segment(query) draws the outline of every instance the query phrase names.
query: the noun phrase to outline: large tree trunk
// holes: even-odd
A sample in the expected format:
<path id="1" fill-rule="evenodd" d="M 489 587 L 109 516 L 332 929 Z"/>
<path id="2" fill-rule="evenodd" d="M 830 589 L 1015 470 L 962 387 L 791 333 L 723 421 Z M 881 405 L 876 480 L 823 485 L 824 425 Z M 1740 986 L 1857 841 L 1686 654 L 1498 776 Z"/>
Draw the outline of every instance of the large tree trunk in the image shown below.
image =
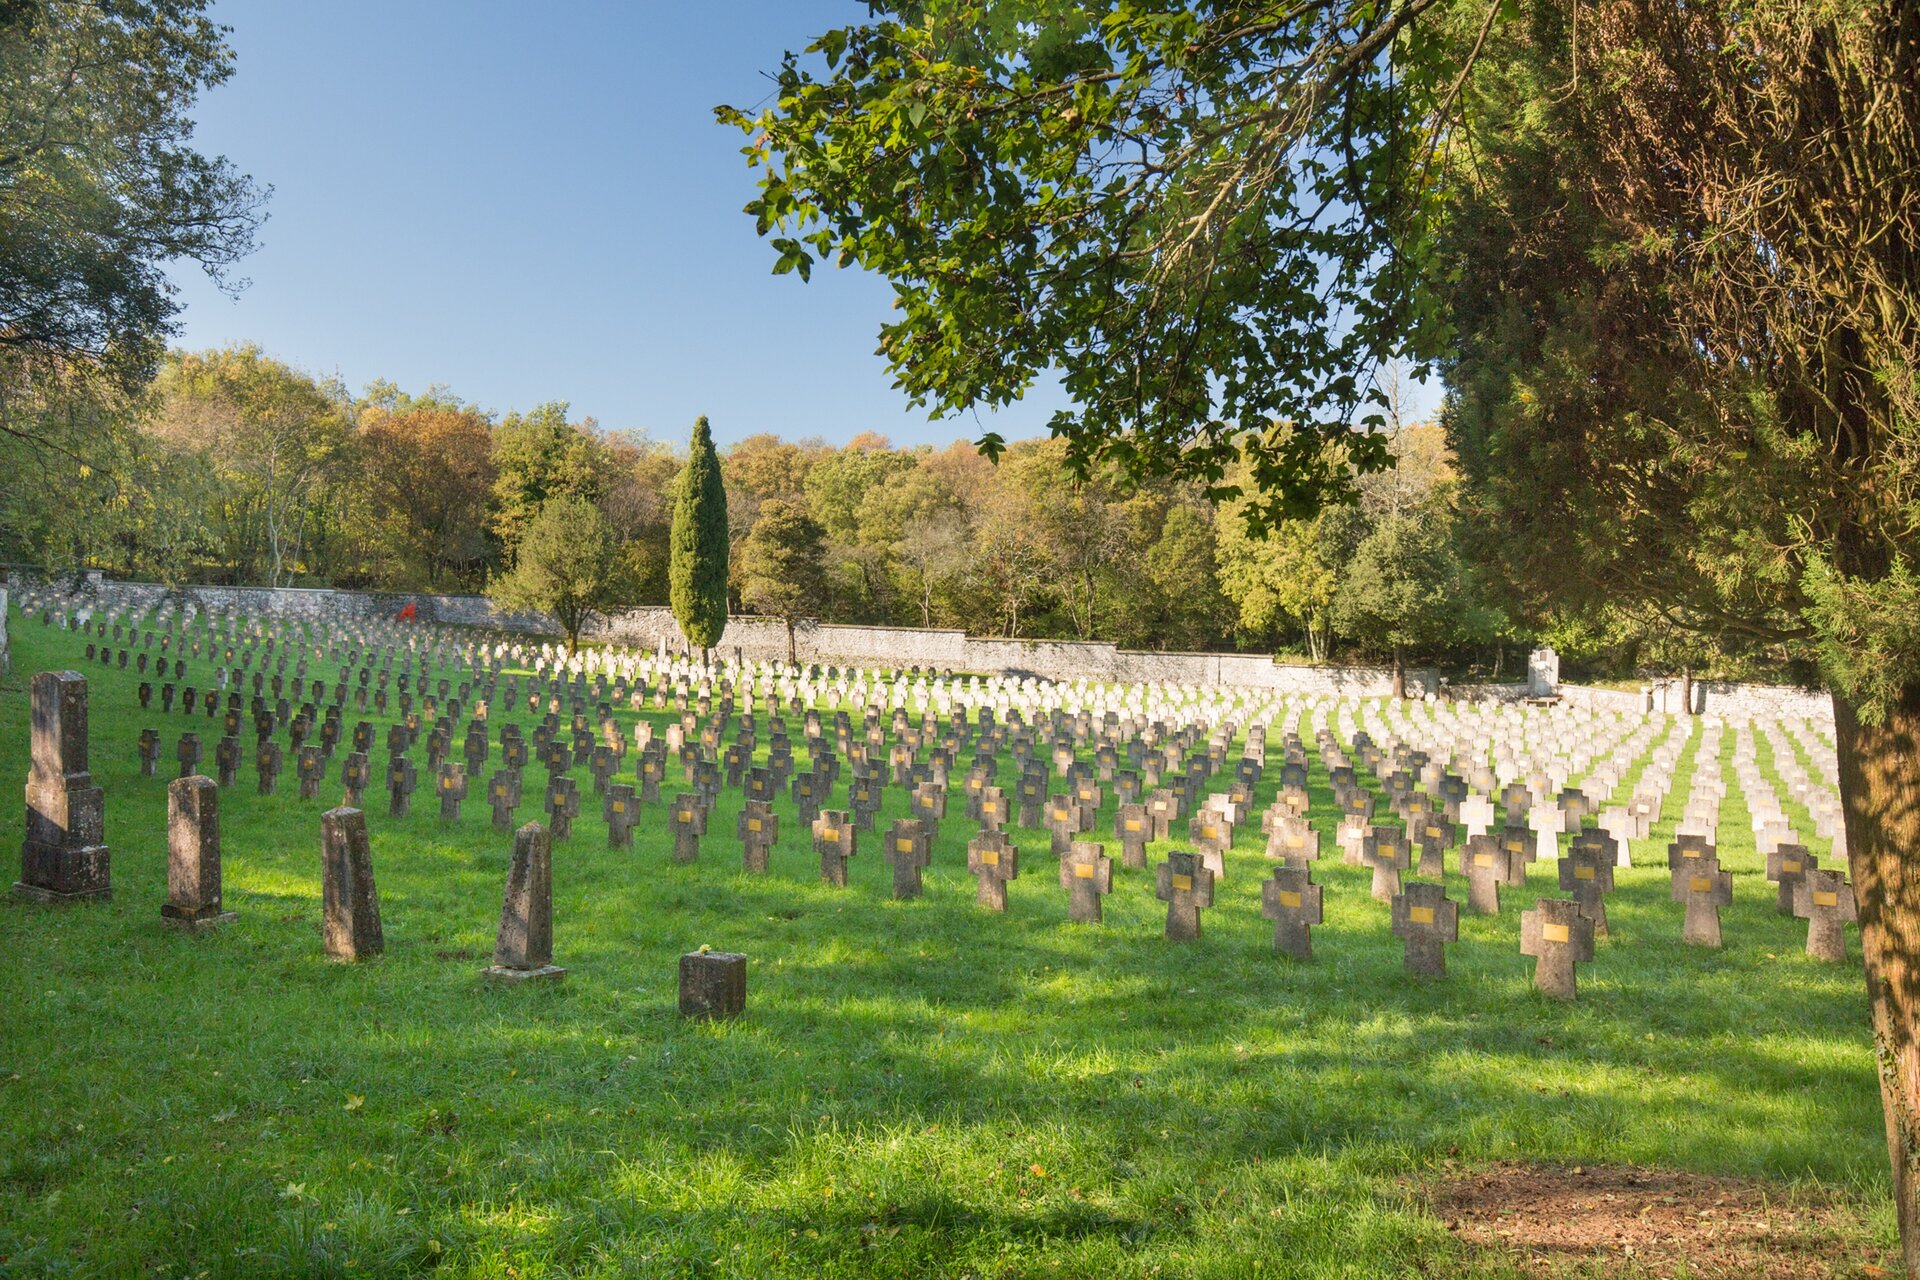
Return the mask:
<path id="1" fill-rule="evenodd" d="M 1684 713 L 1691 716 L 1695 713 L 1695 701 L 1693 676 L 1690 668 L 1684 668 L 1682 675 L 1682 685 L 1683 707 Z"/>
<path id="2" fill-rule="evenodd" d="M 1404 699 L 1406 695 L 1405 673 L 1402 648 L 1397 645 L 1393 647 L 1392 668 L 1392 694 L 1395 699 Z"/>
<path id="3" fill-rule="evenodd" d="M 1920 1039 L 1916 1023 L 1920 1010 L 1920 687 L 1908 688 L 1880 726 L 1862 725 L 1847 701 L 1835 696 L 1836 743 L 1851 875 L 1856 893 L 1879 1076 L 1893 1176 L 1893 1189 L 1907 1273 L 1920 1279 Z"/>
<path id="4" fill-rule="evenodd" d="M 790 666 L 797 665 L 795 623 L 793 617 L 787 617 L 785 621 L 786 633 L 788 645 L 788 659 Z"/>

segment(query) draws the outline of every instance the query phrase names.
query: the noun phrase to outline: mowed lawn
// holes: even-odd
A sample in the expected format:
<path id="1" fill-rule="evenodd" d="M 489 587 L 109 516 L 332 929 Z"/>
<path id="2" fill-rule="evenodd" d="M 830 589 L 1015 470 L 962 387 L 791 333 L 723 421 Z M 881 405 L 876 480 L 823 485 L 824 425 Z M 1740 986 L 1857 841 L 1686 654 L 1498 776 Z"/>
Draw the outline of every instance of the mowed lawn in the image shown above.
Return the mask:
<path id="1" fill-rule="evenodd" d="M 1685 797 L 1691 749 L 1654 837 L 1638 844 L 1607 905 L 1611 926 L 1570 1007 L 1537 996 L 1518 948 L 1520 909 L 1555 890 L 1552 865 L 1538 862 L 1497 918 L 1465 916 L 1443 980 L 1410 980 L 1366 871 L 1341 865 L 1324 768 L 1311 762 L 1326 912 L 1309 964 L 1274 956 L 1258 890 L 1267 867 L 1257 820 L 1242 827 L 1198 943 L 1168 944 L 1150 873 L 1116 868 L 1104 926 L 1071 925 L 1045 832 L 1016 831 L 1022 870 L 1005 917 L 975 907 L 958 785 L 919 902 L 893 902 L 878 837 L 863 832 L 848 890 L 829 889 L 787 800 L 770 876 L 744 875 L 733 830 L 740 794 L 723 793 L 696 866 L 671 866 L 663 810 L 651 805 L 631 851 L 611 851 L 585 768 L 575 837 L 554 849 L 556 987 L 484 984 L 512 841 L 492 831 L 479 779 L 457 825 L 440 822 L 425 766 L 411 818 L 391 821 L 378 788 L 367 804 L 387 952 L 345 967 L 321 956 L 319 814 L 339 797 L 337 755 L 320 802 L 299 801 L 290 757 L 276 797 L 256 796 L 250 729 L 239 785 L 221 794 L 227 904 L 240 919 L 205 937 L 165 929 L 165 784 L 180 731 L 199 730 L 210 774 L 218 722 L 137 709 L 135 672 L 91 667 L 92 769 L 105 792 L 115 891 L 111 904 L 52 909 L 7 898 L 0 908 L 7 971 L 0 1058 L 0 1276 L 65 1276 L 1358 1276 L 1507 1274 L 1501 1257 L 1469 1253 L 1423 1204 L 1421 1188 L 1483 1162 L 1630 1163 L 1763 1178 L 1839 1202 L 1863 1245 L 1883 1249 L 1893 1232 L 1857 934 L 1847 968 L 1805 958 L 1803 923 L 1777 915 L 1736 791 L 1722 809 L 1720 856 L 1736 880 L 1720 953 L 1684 947 L 1663 853 Z M 14 613 L 14 671 L 0 695 L 0 773 L 16 788 L 27 775 L 27 677 L 79 663 L 84 640 Z M 702 944 L 751 956 L 747 1017 L 728 1025 L 687 1024 L 676 1015 L 677 956 Z M 140 777 L 135 738 L 149 724 L 163 732 L 161 777 Z M 1276 792 L 1283 726 L 1275 725 L 1256 814 Z M 906 792 L 891 788 L 880 825 L 906 815 Z M 517 821 L 539 816 L 536 764 Z M 1449 896 L 1466 898 L 1450 854 Z"/>

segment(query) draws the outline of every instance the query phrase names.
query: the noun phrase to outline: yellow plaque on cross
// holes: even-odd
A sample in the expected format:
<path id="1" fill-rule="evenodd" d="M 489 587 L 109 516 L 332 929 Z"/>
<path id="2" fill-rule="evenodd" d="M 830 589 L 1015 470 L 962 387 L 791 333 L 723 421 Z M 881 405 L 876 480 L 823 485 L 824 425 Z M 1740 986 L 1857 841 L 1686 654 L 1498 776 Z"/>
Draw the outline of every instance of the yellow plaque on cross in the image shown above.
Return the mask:
<path id="1" fill-rule="evenodd" d="M 1516 840 L 1508 840 L 1506 843 L 1506 852 L 1517 854 L 1524 852 L 1525 846 L 1523 842 Z"/>
<path id="2" fill-rule="evenodd" d="M 1583 866 L 1574 867 L 1573 875 L 1576 880 L 1590 881 L 1595 879 L 1595 869 L 1590 866 Z"/>
<path id="3" fill-rule="evenodd" d="M 1434 920 L 1434 909 L 1430 907 L 1414 906 L 1409 908 L 1409 919 L 1411 923 L 1420 924 L 1432 924 Z"/>
<path id="4" fill-rule="evenodd" d="M 1280 891 L 1277 895 L 1281 906 L 1290 909 L 1298 909 L 1302 904 L 1302 896 L 1299 892 L 1287 891 Z"/>
<path id="5" fill-rule="evenodd" d="M 624 800 L 614 800 L 611 805 L 612 812 L 617 813 L 624 813 L 626 809 Z"/>
<path id="6" fill-rule="evenodd" d="M 1130 818 L 1124 820 L 1124 828 L 1127 832 L 1136 833 L 1142 830 L 1142 823 L 1137 819 Z"/>
<path id="7" fill-rule="evenodd" d="M 750 832 L 759 833 L 762 829 L 762 820 L 757 817 L 748 818 L 747 828 Z"/>
<path id="8" fill-rule="evenodd" d="M 1290 848 L 1297 849 L 1303 848 L 1305 841 L 1303 836 L 1297 833 L 1288 835 L 1286 842 L 1286 846 Z"/>
<path id="9" fill-rule="evenodd" d="M 911 852 L 913 848 L 913 843 L 911 839 L 906 838 L 896 839 L 896 851 L 902 853 Z"/>
<path id="10" fill-rule="evenodd" d="M 1838 905 L 1838 892 L 1815 890 L 1811 895 L 1814 906 L 1832 908 Z"/>
<path id="11" fill-rule="evenodd" d="M 1473 864 L 1478 867 L 1491 867 L 1494 862 L 1492 855 L 1487 853 L 1481 852 L 1473 855 Z"/>
<path id="12" fill-rule="evenodd" d="M 1180 874 L 1174 874 L 1171 878 L 1172 888 L 1177 891 L 1190 891 L 1193 886 L 1192 876 Z"/>
<path id="13" fill-rule="evenodd" d="M 1074 877 L 1078 879 L 1094 879 L 1097 868 L 1091 863 L 1074 864 L 1073 871 Z"/>
<path id="14" fill-rule="evenodd" d="M 983 865 L 992 866 L 997 866 L 999 861 L 998 852 L 994 850 L 986 850 L 981 852 L 980 857 L 980 861 Z"/>
<path id="15" fill-rule="evenodd" d="M 1690 877 L 1689 891 L 1695 893 L 1710 892 L 1713 886 L 1710 877 Z"/>
<path id="16" fill-rule="evenodd" d="M 1782 860 L 1782 873 L 1791 875 L 1800 873 L 1802 869 L 1802 861 L 1796 858 Z"/>
<path id="17" fill-rule="evenodd" d="M 690 810 L 683 809 L 678 812 L 678 820 L 683 823 L 689 823 L 693 816 Z"/>
<path id="18" fill-rule="evenodd" d="M 1558 943 L 1565 943 L 1569 941 L 1569 927 L 1562 924 L 1547 923 L 1542 925 L 1542 937 L 1544 941 Z"/>
<path id="19" fill-rule="evenodd" d="M 839 832 L 837 828 L 829 828 L 822 829 L 821 835 L 823 839 L 830 841 L 837 841 L 839 837 Z"/>

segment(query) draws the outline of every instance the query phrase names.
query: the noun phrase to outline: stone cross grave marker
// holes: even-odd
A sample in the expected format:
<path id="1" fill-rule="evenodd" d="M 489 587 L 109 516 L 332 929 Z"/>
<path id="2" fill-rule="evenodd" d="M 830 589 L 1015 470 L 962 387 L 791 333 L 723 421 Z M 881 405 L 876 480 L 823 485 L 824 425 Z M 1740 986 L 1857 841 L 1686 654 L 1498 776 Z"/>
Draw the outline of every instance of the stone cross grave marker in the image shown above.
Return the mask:
<path id="1" fill-rule="evenodd" d="M 1766 877 L 1777 884 L 1777 909 L 1781 914 L 1794 915 L 1798 886 L 1808 869 L 1817 868 L 1817 861 L 1802 844 L 1782 843 L 1767 855 Z"/>
<path id="2" fill-rule="evenodd" d="M 580 794 L 576 781 L 566 774 L 556 774 L 549 777 L 545 793 L 549 840 L 564 841 L 571 838 L 573 822 L 580 812 Z"/>
<path id="3" fill-rule="evenodd" d="M 1796 884 L 1795 912 L 1808 921 L 1807 954 L 1824 961 L 1844 964 L 1847 960 L 1844 925 L 1858 922 L 1856 897 L 1843 872 L 1836 869 L 1821 869 L 1812 865 L 1809 858 L 1809 864 Z"/>
<path id="4" fill-rule="evenodd" d="M 1213 877 L 1198 854 L 1185 851 L 1174 851 L 1156 868 L 1156 896 L 1167 903 L 1165 935 L 1169 940 L 1194 940 L 1199 938 L 1201 930 L 1201 910 L 1213 904 Z"/>
<path id="5" fill-rule="evenodd" d="M 1468 910 L 1477 914 L 1497 914 L 1499 910 L 1499 884 L 1511 882 L 1510 859 L 1519 856 L 1509 850 L 1499 836 L 1483 833 L 1470 836 L 1462 855 L 1462 869 L 1468 880 Z"/>
<path id="6" fill-rule="evenodd" d="M 977 880 L 976 903 L 990 911 L 1003 912 L 1007 909 L 1007 883 L 1018 876 L 1017 849 L 1001 830 L 983 830 L 970 840 L 967 848 L 968 870 Z"/>
<path id="7" fill-rule="evenodd" d="M 1536 988 L 1551 997 L 1570 1000 L 1576 996 L 1576 965 L 1592 960 L 1594 953 L 1593 922 L 1572 899 L 1543 899 L 1536 900 L 1534 908 L 1522 913 L 1521 955 L 1536 959 L 1533 982 Z"/>
<path id="8" fill-rule="evenodd" d="M 458 821 L 461 804 L 467 795 L 468 787 L 464 766 L 448 761 L 440 764 L 437 779 L 437 792 L 440 803 L 439 817 L 444 822 Z"/>
<path id="9" fill-rule="evenodd" d="M 502 768 L 494 773 L 488 783 L 488 799 L 492 815 L 492 825 L 495 830 L 503 833 L 512 830 L 512 815 L 521 803 L 521 775 L 519 771 Z"/>
<path id="10" fill-rule="evenodd" d="M 736 833 L 743 845 L 743 869 L 752 874 L 765 874 L 769 868 L 770 854 L 778 835 L 778 818 L 767 801 L 748 799 L 744 804 L 736 820 Z"/>
<path id="11" fill-rule="evenodd" d="M 1312 958 L 1311 927 L 1322 922 L 1323 888 L 1312 882 L 1309 867 L 1290 863 L 1273 869 L 1271 878 L 1262 883 L 1262 914 L 1275 923 L 1273 950 L 1303 960 Z"/>
<path id="12" fill-rule="evenodd" d="M 811 825 L 815 850 L 821 861 L 821 879 L 837 887 L 844 887 L 848 884 L 847 863 L 856 853 L 856 831 L 847 812 L 822 809 Z"/>
<path id="13" fill-rule="evenodd" d="M 699 839 L 706 832 L 707 812 L 695 794 L 682 792 L 674 798 L 669 809 L 669 824 L 674 840 L 672 861 L 677 864 L 689 864 L 697 861 L 699 850 Z"/>
<path id="14" fill-rule="evenodd" d="M 198 766 L 202 757 L 202 746 L 197 732 L 189 731 L 182 733 L 176 748 L 176 756 L 180 771 L 177 776 L 182 778 L 191 776 L 198 772 Z"/>
<path id="15" fill-rule="evenodd" d="M 138 750 L 142 775 L 148 777 L 157 777 L 157 768 L 160 752 L 160 738 L 157 730 L 150 728 L 143 728 L 138 739 Z"/>
<path id="16" fill-rule="evenodd" d="M 1403 831 L 1387 827 L 1371 826 L 1362 842 L 1362 863 L 1373 871 L 1371 894 L 1377 900 L 1388 903 L 1400 892 L 1401 876 L 1411 866 L 1411 848 Z"/>
<path id="17" fill-rule="evenodd" d="M 887 837 L 886 859 L 893 872 L 892 894 L 895 899 L 903 900 L 920 897 L 923 891 L 922 870 L 930 862 L 926 831 L 915 818 L 895 820 Z"/>
<path id="18" fill-rule="evenodd" d="M 613 849 L 632 848 L 632 832 L 639 819 L 639 808 L 632 784 L 611 782 L 605 789 L 602 798 L 603 817 L 608 827 L 608 848 Z"/>
<path id="19" fill-rule="evenodd" d="M 344 755 L 342 768 L 343 802 L 346 807 L 361 808 L 364 794 L 370 783 L 370 764 L 366 751 L 354 750 Z"/>
<path id="20" fill-rule="evenodd" d="M 1569 892 L 1592 922 L 1596 939 L 1608 934 L 1604 895 L 1614 887 L 1614 865 L 1610 854 L 1604 854 L 1592 845 L 1575 843 L 1558 861 L 1558 881 L 1561 891 Z"/>
<path id="21" fill-rule="evenodd" d="M 1444 946 L 1458 940 L 1458 905 L 1446 898 L 1443 885 L 1434 882 L 1416 881 L 1406 884 L 1391 902 L 1391 932 L 1404 941 L 1404 964 L 1408 972 L 1419 976 L 1440 977 L 1445 973 Z"/>
<path id="22" fill-rule="evenodd" d="M 1708 857 L 1688 861 L 1673 872 L 1672 892 L 1674 900 L 1685 903 L 1683 941 L 1690 945 L 1719 949 L 1722 944 L 1719 910 L 1731 902 L 1731 875 L 1720 868 L 1716 858 Z"/>
<path id="23" fill-rule="evenodd" d="M 1092 841 L 1072 841 L 1060 864 L 1060 883 L 1069 893 L 1068 919 L 1075 922 L 1100 923 L 1103 918 L 1102 898 L 1112 891 L 1112 861 L 1099 843 Z"/>
<path id="24" fill-rule="evenodd" d="M 1115 818 L 1115 834 L 1122 846 L 1122 866 L 1135 869 L 1143 869 L 1147 866 L 1146 847 L 1153 834 L 1154 823 L 1145 805 L 1137 802 L 1126 802 L 1117 806 Z"/>

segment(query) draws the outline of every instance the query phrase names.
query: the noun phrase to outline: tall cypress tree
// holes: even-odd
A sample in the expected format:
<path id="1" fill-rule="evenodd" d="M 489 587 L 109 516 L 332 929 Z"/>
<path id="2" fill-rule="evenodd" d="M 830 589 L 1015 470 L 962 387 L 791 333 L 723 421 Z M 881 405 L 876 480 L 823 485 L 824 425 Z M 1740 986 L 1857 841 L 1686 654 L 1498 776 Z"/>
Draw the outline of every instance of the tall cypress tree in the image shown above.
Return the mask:
<path id="1" fill-rule="evenodd" d="M 670 602 L 675 618 L 689 644 L 705 653 L 717 644 L 726 626 L 729 559 L 727 502 L 718 458 L 714 448 L 707 418 L 701 415 L 694 425 L 687 464 L 680 476 L 670 538 Z"/>

